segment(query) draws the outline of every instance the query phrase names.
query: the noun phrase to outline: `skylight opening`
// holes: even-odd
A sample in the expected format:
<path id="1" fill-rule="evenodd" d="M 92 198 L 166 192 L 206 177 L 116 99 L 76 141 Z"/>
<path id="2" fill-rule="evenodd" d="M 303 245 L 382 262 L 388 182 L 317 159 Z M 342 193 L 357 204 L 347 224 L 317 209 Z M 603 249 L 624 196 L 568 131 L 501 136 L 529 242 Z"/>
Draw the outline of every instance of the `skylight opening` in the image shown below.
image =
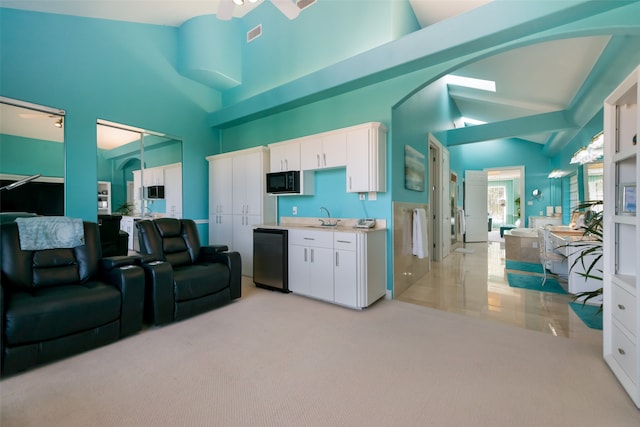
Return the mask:
<path id="1" fill-rule="evenodd" d="M 448 84 L 460 86 L 487 91 L 496 92 L 496 86 L 495 81 L 486 80 L 452 75 L 446 75 L 445 78 L 445 82 Z"/>
<path id="2" fill-rule="evenodd" d="M 473 119 L 466 117 L 461 117 L 461 119 L 460 119 L 464 124 L 465 126 L 474 125 L 480 125 L 485 124 L 488 122 L 484 121 Z"/>

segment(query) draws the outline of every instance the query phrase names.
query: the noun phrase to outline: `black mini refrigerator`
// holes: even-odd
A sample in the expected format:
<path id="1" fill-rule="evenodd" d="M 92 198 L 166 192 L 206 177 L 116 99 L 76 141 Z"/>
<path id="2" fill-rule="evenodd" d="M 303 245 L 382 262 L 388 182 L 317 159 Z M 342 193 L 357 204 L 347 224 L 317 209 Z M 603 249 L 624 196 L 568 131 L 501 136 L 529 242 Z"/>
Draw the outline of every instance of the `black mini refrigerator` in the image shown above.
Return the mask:
<path id="1" fill-rule="evenodd" d="M 253 232 L 253 280 L 256 286 L 267 289 L 278 290 L 284 293 L 288 293 L 288 231 L 283 229 L 278 229 L 256 228 Z"/>

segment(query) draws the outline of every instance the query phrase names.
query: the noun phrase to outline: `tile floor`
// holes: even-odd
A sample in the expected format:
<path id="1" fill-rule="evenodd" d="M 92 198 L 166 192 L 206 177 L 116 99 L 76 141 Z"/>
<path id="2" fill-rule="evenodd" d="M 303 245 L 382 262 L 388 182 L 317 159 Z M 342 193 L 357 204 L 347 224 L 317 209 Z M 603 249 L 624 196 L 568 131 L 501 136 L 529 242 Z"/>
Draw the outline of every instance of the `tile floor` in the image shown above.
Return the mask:
<path id="1" fill-rule="evenodd" d="M 579 340 L 602 347 L 602 331 L 588 328 L 575 314 L 568 304 L 572 299 L 571 295 L 564 295 L 513 288 L 508 285 L 505 267 L 505 252 L 503 239 L 482 243 L 469 243 L 462 245 L 466 249 L 473 249 L 472 253 L 451 252 L 442 262 L 432 262 L 431 271 L 396 298 L 398 300 L 507 324 L 556 336 Z"/>

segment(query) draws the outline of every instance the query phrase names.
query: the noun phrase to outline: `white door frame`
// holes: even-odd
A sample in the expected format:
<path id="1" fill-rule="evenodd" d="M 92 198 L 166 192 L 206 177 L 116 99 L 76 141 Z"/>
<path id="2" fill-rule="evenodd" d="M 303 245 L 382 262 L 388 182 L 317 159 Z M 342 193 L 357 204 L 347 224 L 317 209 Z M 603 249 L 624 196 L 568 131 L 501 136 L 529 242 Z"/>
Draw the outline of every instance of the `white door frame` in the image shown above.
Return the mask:
<path id="1" fill-rule="evenodd" d="M 432 261 L 440 261 L 450 253 L 450 231 L 449 227 L 444 226 L 445 222 L 450 223 L 449 204 L 448 205 L 449 191 L 449 184 L 450 172 L 448 151 L 440 141 L 430 133 L 428 134 L 429 180 L 428 186 L 429 190 L 429 216 L 431 248 L 433 252 Z"/>
<path id="2" fill-rule="evenodd" d="M 488 168 L 483 169 L 488 173 L 492 171 L 518 170 L 520 174 L 520 212 L 520 222 L 522 228 L 526 223 L 524 220 L 526 207 L 527 205 L 526 200 L 528 200 L 525 196 L 524 190 L 525 188 L 525 165 L 521 165 L 517 166 Z"/>

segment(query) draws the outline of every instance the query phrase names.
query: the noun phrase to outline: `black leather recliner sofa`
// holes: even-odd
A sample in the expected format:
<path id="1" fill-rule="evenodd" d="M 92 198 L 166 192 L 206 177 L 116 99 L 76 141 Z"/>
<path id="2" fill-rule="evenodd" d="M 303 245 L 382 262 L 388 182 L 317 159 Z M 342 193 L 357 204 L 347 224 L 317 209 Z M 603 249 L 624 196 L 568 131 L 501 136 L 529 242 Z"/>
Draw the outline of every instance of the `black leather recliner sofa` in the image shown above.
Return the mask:
<path id="1" fill-rule="evenodd" d="M 157 219 L 137 221 L 139 239 L 142 264 L 146 271 L 145 318 L 147 322 L 157 325 L 184 319 L 220 306 L 241 297 L 241 258 L 238 252 L 226 251 L 227 246 L 201 246 L 195 221 L 188 219 L 161 218 Z"/>
<path id="2" fill-rule="evenodd" d="M 0 237 L 1 289 L 0 293 L 1 353 L 2 376 L 24 370 L 32 366 L 58 359 L 113 342 L 133 334 L 142 329 L 145 279 L 143 269 L 135 264 L 134 258 L 122 256 L 101 259 L 98 225 L 92 222 L 83 222 L 85 244 L 73 248 L 37 250 L 21 250 L 19 232 L 17 222 L 1 224 Z"/>
<path id="3" fill-rule="evenodd" d="M 128 233 L 120 229 L 120 224 L 122 219 L 122 215 L 114 214 L 100 214 L 98 217 L 98 221 L 100 237 L 102 249 L 102 256 L 107 257 L 128 254 Z"/>

